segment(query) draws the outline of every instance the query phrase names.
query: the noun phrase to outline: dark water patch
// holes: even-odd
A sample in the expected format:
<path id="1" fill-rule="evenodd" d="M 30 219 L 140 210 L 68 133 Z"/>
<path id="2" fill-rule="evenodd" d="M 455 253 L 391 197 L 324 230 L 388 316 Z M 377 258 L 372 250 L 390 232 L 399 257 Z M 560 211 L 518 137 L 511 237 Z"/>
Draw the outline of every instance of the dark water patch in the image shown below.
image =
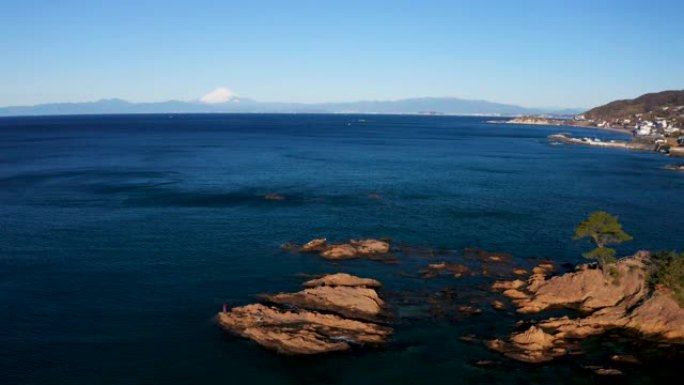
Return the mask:
<path id="1" fill-rule="evenodd" d="M 319 193 L 295 192 L 289 192 L 285 189 L 278 193 L 278 199 L 268 197 L 275 194 L 268 189 L 258 188 L 247 188 L 224 192 L 208 190 L 192 191 L 168 188 L 168 184 L 146 185 L 145 191 L 138 193 L 129 188 L 125 190 L 131 193 L 123 201 L 126 206 L 151 207 L 206 207 L 257 206 L 267 208 L 290 207 L 294 206 L 315 205 L 344 206 L 355 203 L 360 204 L 371 204 L 376 203 L 362 193 L 358 196 L 338 195 L 323 195 Z"/>
<path id="2" fill-rule="evenodd" d="M 49 184 L 57 184 L 72 185 L 79 182 L 87 182 L 95 180 L 124 180 L 145 178 L 150 179 L 154 179 L 174 177 L 178 173 L 167 171 L 161 171 L 102 169 L 80 169 L 76 170 L 70 169 L 68 170 L 54 170 L 42 172 L 35 172 L 13 175 L 0 178 L 0 185 L 9 188 L 21 188 L 39 186 Z"/>
<path id="3" fill-rule="evenodd" d="M 483 167 L 474 166 L 470 166 L 465 168 L 466 170 L 480 172 L 486 174 L 518 174 L 523 172 L 522 170 L 500 169 L 494 169 Z"/>

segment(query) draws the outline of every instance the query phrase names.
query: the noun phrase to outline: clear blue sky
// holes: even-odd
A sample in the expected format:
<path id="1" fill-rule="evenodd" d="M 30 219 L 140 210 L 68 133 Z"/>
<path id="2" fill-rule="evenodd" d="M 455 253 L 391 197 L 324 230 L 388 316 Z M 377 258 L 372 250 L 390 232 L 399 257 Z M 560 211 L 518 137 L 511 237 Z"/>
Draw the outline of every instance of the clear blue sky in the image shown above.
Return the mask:
<path id="1" fill-rule="evenodd" d="M 116 97 L 134 101 L 193 100 L 222 85 L 241 95 L 261 101 L 323 102 L 432 96 L 451 96 L 482 99 L 533 106 L 587 107 L 652 91 L 684 88 L 684 1 L 581 0 L 577 1 L 404 1 L 398 0 L 376 1 L 270 1 L 248 0 L 237 1 L 53 0 L 1 0 L 0 5 L 0 106 L 63 101 L 85 101 Z"/>

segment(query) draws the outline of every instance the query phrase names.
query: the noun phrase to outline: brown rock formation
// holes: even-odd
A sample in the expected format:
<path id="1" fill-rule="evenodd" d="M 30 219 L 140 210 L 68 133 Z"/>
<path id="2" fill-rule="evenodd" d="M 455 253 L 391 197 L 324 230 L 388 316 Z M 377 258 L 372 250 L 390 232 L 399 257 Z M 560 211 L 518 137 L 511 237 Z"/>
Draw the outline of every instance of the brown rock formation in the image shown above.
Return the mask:
<path id="1" fill-rule="evenodd" d="M 533 326 L 523 332 L 514 334 L 507 343 L 499 339 L 486 342 L 486 346 L 495 351 L 502 353 L 508 357 L 521 361 L 531 363 L 538 363 L 550 361 L 556 357 L 564 355 L 568 351 L 555 338 L 538 327 Z"/>
<path id="2" fill-rule="evenodd" d="M 328 247 L 327 240 L 324 238 L 320 238 L 318 239 L 314 239 L 308 242 L 302 246 L 299 250 L 302 252 L 321 252 L 327 249 Z"/>
<path id="3" fill-rule="evenodd" d="M 512 283 L 495 285 L 497 289 L 504 290 L 503 294 L 512 300 L 519 313 L 536 313 L 549 308 L 565 307 L 578 310 L 582 316 L 576 318 L 564 317 L 547 319 L 528 329 L 526 336 L 532 336 L 541 343 L 542 336 L 546 348 L 562 346 L 572 339 L 581 339 L 589 336 L 601 334 L 610 329 L 619 328 L 631 329 L 646 337 L 666 340 L 677 343 L 684 343 L 684 309 L 680 307 L 668 292 L 659 289 L 654 293 L 649 292 L 646 282 L 646 269 L 650 261 L 648 252 L 640 252 L 631 257 L 622 259 L 611 268 L 613 272 L 611 276 L 606 276 L 601 270 L 589 265 L 578 266 L 577 271 L 552 278 L 547 280 L 543 277 L 539 277 L 543 272 L 539 270 L 529 279 L 527 287 L 521 286 L 516 289 L 505 287 L 518 285 Z M 522 343 L 521 334 L 514 334 L 508 342 L 499 340 L 489 341 L 488 346 L 513 358 L 528 362 L 540 362 L 564 354 L 562 349 L 540 349 L 539 346 Z"/>
<path id="4" fill-rule="evenodd" d="M 624 260 L 617 265 L 619 280 L 619 284 L 615 284 L 605 277 L 600 269 L 585 269 L 555 277 L 540 284 L 536 289 L 527 306 L 531 307 L 539 311 L 556 306 L 569 306 L 584 311 L 591 311 L 602 308 L 615 306 L 626 299 L 645 294 L 645 281 L 644 262 L 639 258 L 631 258 Z"/>
<path id="5" fill-rule="evenodd" d="M 305 282 L 306 289 L 296 293 L 285 293 L 263 296 L 270 302 L 284 306 L 285 308 L 256 304 L 233 308 L 230 312 L 220 312 L 217 318 L 220 325 L 225 329 L 235 334 L 252 340 L 262 346 L 286 354 L 312 354 L 348 350 L 352 345 L 381 344 L 392 333 L 392 329 L 366 320 L 375 319 L 382 313 L 384 303 L 373 288 L 381 286 L 377 280 L 361 278 L 342 273 L 338 273 Z"/>
<path id="6" fill-rule="evenodd" d="M 337 273 L 324 276 L 320 278 L 308 281 L 303 284 L 306 287 L 329 286 L 348 286 L 350 287 L 363 286 L 371 288 L 378 288 L 382 286 L 379 281 L 373 279 L 361 278 L 344 273 Z"/>
<path id="7" fill-rule="evenodd" d="M 492 287 L 493 290 L 501 290 L 518 289 L 522 287 L 526 286 L 526 282 L 521 280 L 517 279 L 516 280 L 510 281 L 498 281 L 493 284 Z"/>
<path id="8" fill-rule="evenodd" d="M 308 288 L 296 293 L 281 293 L 273 295 L 266 295 L 262 297 L 267 300 L 276 304 L 297 306 L 305 309 L 332 312 L 351 318 L 375 320 L 380 315 L 383 309 L 384 303 L 375 290 L 370 288 L 355 286 L 320 286 L 316 287 Z"/>
<path id="9" fill-rule="evenodd" d="M 366 239 L 364 240 L 351 240 L 350 243 L 352 246 L 356 248 L 358 254 L 384 254 L 390 252 L 390 244 L 387 242 L 375 239 Z"/>
<path id="10" fill-rule="evenodd" d="M 358 258 L 359 254 L 356 248 L 349 244 L 342 244 L 340 245 L 334 245 L 321 252 L 320 255 L 326 259 L 335 260 L 349 259 Z"/>
<path id="11" fill-rule="evenodd" d="M 375 239 L 351 240 L 347 243 L 335 244 L 329 244 L 326 239 L 322 238 L 312 240 L 298 248 L 298 251 L 305 252 L 318 253 L 321 257 L 331 260 L 341 260 L 361 258 L 378 259 L 383 259 L 375 257 L 388 254 L 390 250 L 390 244 L 386 241 Z M 297 250 L 296 246 L 290 244 L 286 244 L 285 248 Z"/>
<path id="12" fill-rule="evenodd" d="M 227 313 L 218 313 L 218 321 L 221 326 L 230 332 L 251 340 L 266 348 L 285 354 L 313 354 L 349 350 L 353 344 L 381 344 L 391 333 L 391 329 L 377 324 L 345 319 L 340 316 L 307 311 L 288 311 L 259 304 L 254 304 L 236 308 Z"/>

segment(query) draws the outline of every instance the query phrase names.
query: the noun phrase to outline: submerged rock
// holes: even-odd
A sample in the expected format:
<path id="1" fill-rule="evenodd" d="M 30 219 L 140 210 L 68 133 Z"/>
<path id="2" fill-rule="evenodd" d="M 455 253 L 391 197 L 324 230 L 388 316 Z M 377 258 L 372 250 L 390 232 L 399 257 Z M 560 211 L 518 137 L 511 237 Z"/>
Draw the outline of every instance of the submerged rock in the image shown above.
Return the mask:
<path id="1" fill-rule="evenodd" d="M 510 263 L 512 258 L 510 254 L 497 252 L 490 252 L 482 249 L 476 248 L 465 248 L 464 251 L 464 257 L 472 259 L 477 259 L 484 263 L 499 263 L 503 264 Z"/>
<path id="2" fill-rule="evenodd" d="M 268 194 L 264 196 L 264 199 L 269 200 L 283 200 L 286 198 L 282 195 L 278 194 Z"/>
<path id="3" fill-rule="evenodd" d="M 517 280 L 509 281 L 498 281 L 493 284 L 492 287 L 493 290 L 501 290 L 518 289 L 522 287 L 526 286 L 526 282 L 519 279 L 515 279 Z"/>
<path id="4" fill-rule="evenodd" d="M 610 359 L 615 362 L 629 364 L 636 365 L 641 364 L 641 361 L 636 357 L 632 355 L 612 355 Z"/>
<path id="5" fill-rule="evenodd" d="M 460 312 L 464 314 L 471 315 L 478 315 L 482 314 L 482 310 L 472 305 L 461 305 L 456 309 Z"/>
<path id="6" fill-rule="evenodd" d="M 306 289 L 295 293 L 284 293 L 262 296 L 268 301 L 279 306 L 256 304 L 233 308 L 230 312 L 220 312 L 217 317 L 220 326 L 233 333 L 253 341 L 264 347 L 286 354 L 312 354 L 348 350 L 354 345 L 381 344 L 391 335 L 393 329 L 370 321 L 378 318 L 383 311 L 384 303 L 375 290 L 381 284 L 376 280 L 356 277 L 348 274 L 338 273 L 305 282 Z"/>
<path id="7" fill-rule="evenodd" d="M 607 376 L 611 376 L 622 375 L 622 371 L 612 368 L 599 368 L 594 370 L 594 372 L 598 375 Z"/>
<path id="8" fill-rule="evenodd" d="M 419 272 L 422 278 L 433 278 L 439 275 L 440 272 L 447 272 L 453 274 L 454 278 L 459 278 L 470 272 L 470 269 L 466 266 L 462 264 L 443 262 L 430 264 L 424 269 Z"/>

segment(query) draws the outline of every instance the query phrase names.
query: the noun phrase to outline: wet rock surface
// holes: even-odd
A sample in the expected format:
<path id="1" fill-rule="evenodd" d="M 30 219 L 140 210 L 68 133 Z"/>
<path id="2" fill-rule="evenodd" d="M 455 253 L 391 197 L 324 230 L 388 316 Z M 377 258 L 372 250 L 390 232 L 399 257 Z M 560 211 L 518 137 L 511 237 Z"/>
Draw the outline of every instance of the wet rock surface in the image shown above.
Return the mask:
<path id="1" fill-rule="evenodd" d="M 251 340 L 264 347 L 285 354 L 313 354 L 349 350 L 355 345 L 375 345 L 383 343 L 392 333 L 392 329 L 369 320 L 378 318 L 382 314 L 384 303 L 374 288 L 381 286 L 377 280 L 356 277 L 348 274 L 338 273 L 311 280 L 304 283 L 307 288 L 297 293 L 284 293 L 262 296 L 266 301 L 276 305 L 254 304 L 234 308 L 229 311 L 219 313 L 217 317 L 219 325 L 229 332 Z"/>

